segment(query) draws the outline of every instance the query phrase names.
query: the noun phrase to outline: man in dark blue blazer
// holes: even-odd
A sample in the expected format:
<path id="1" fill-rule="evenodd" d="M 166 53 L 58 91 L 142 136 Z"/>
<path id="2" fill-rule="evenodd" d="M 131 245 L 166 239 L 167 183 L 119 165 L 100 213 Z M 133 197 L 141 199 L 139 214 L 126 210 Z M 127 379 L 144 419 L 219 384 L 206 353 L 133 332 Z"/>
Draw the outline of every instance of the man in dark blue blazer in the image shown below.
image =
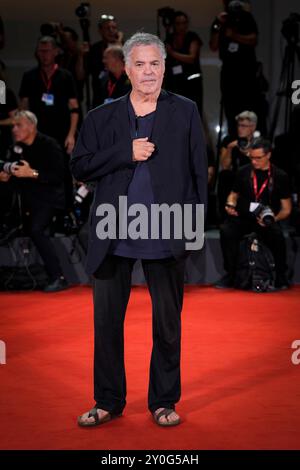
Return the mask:
<path id="1" fill-rule="evenodd" d="M 147 33 L 137 33 L 124 44 L 126 72 L 131 81 L 132 89 L 131 93 L 113 102 L 101 106 L 89 112 L 83 124 L 71 162 L 74 178 L 84 182 L 97 182 L 89 222 L 90 226 L 89 247 L 87 257 L 87 272 L 93 275 L 95 326 L 94 388 L 95 407 L 77 419 L 80 426 L 93 426 L 104 423 L 121 414 L 126 404 L 126 380 L 124 362 L 123 324 L 131 287 L 131 274 L 135 260 L 141 259 L 153 306 L 153 340 L 148 397 L 148 407 L 156 423 L 161 426 L 173 426 L 180 423 L 180 418 L 175 409 L 175 404 L 179 401 L 181 388 L 180 373 L 181 314 L 183 299 L 185 258 L 189 250 L 196 249 L 187 244 L 191 231 L 180 229 L 180 224 L 193 219 L 193 233 L 199 242 L 198 210 L 206 206 L 207 190 L 207 171 L 206 146 L 197 107 L 194 102 L 161 89 L 165 67 L 165 51 L 163 43 L 155 36 Z M 161 227 L 157 227 L 158 219 L 154 217 L 154 209 L 158 207 L 169 208 L 174 216 L 174 224 L 168 232 L 166 212 L 162 211 Z M 178 222 L 178 217 L 187 206 L 190 211 L 189 215 Z"/>

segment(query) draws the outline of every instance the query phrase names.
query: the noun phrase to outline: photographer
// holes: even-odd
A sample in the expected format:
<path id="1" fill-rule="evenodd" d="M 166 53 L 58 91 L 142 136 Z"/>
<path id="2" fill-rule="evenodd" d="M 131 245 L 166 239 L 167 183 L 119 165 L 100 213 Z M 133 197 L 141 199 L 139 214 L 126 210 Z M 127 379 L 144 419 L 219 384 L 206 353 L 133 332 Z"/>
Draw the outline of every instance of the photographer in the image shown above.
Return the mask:
<path id="1" fill-rule="evenodd" d="M 5 165 L 5 171 L 19 179 L 18 184 L 21 195 L 23 213 L 26 217 L 25 223 L 28 223 L 29 234 L 34 242 L 43 260 L 49 276 L 49 283 L 43 291 L 48 292 L 54 292 L 67 288 L 67 283 L 63 276 L 59 261 L 46 230 L 48 229 L 56 210 L 64 208 L 63 163 L 63 156 L 61 148 L 54 139 L 37 132 L 37 117 L 29 111 L 20 111 L 15 114 L 13 132 L 16 143 L 12 153 L 12 160 L 16 160 L 9 167 Z"/>
<path id="2" fill-rule="evenodd" d="M 125 69 L 124 54 L 121 46 L 110 46 L 104 51 L 103 58 L 103 62 L 106 70 L 98 80 L 98 85 L 94 91 L 93 102 L 93 108 L 104 103 L 112 101 L 128 93 L 131 89 L 131 84 L 129 79 L 126 74 Z"/>
<path id="3" fill-rule="evenodd" d="M 258 138 L 253 143 L 250 150 L 250 156 L 251 164 L 242 167 L 238 173 L 232 191 L 227 199 L 226 210 L 228 217 L 220 231 L 221 245 L 226 275 L 216 283 L 216 287 L 221 288 L 233 287 L 234 282 L 240 242 L 244 235 L 255 231 L 271 251 L 275 259 L 276 281 L 275 286 L 279 289 L 288 288 L 288 283 L 285 275 L 286 267 L 286 250 L 284 237 L 279 222 L 288 218 L 291 212 L 291 204 L 288 177 L 284 172 L 270 163 L 271 153 L 271 143 L 263 138 Z M 268 207 L 268 211 L 258 210 L 261 206 L 256 207 L 258 203 Z"/>
<path id="4" fill-rule="evenodd" d="M 165 80 L 166 88 L 171 91 L 189 98 L 196 102 L 200 113 L 202 115 L 203 99 L 203 93 L 202 72 L 200 66 L 200 51 L 203 43 L 199 36 L 195 32 L 189 31 L 189 19 L 186 13 L 179 11 L 174 12 L 172 25 L 173 29 L 173 33 L 167 34 L 166 43 L 167 54 Z"/>
<path id="5" fill-rule="evenodd" d="M 212 51 L 219 51 L 219 55 L 222 62 L 221 79 L 221 90 L 224 109 L 228 124 L 229 135 L 234 135 L 236 130 L 235 123 L 235 116 L 245 109 L 253 109 L 257 114 L 261 112 L 260 98 L 257 91 L 257 82 L 256 78 L 257 68 L 256 54 L 255 50 L 257 42 L 258 32 L 256 23 L 252 15 L 246 8 L 248 2 L 232 1 L 223 1 L 225 9 L 225 11 L 221 12 L 212 24 L 210 38 L 210 47 Z M 259 115 L 259 120 L 265 120 L 265 116 Z M 261 122 L 258 126 L 263 129 Z"/>
<path id="6" fill-rule="evenodd" d="M 59 66 L 69 71 L 72 75 L 76 84 L 78 99 L 80 103 L 83 101 L 84 93 L 84 85 L 86 76 L 85 63 L 85 58 L 87 55 L 89 50 L 89 46 L 87 42 L 80 43 L 78 34 L 74 29 L 67 26 L 59 25 L 58 30 L 61 42 L 63 52 L 61 56 L 59 56 Z"/>
<path id="7" fill-rule="evenodd" d="M 220 166 L 221 170 L 218 179 L 218 193 L 219 209 L 221 220 L 223 221 L 226 215 L 225 208 L 225 203 L 230 192 L 237 172 L 241 167 L 249 163 L 249 155 L 250 147 L 253 141 L 257 126 L 257 115 L 250 111 L 244 111 L 236 116 L 237 128 L 237 139 L 228 136 L 223 139 L 220 155 Z"/>
<path id="8" fill-rule="evenodd" d="M 90 48 L 88 59 L 88 70 L 91 75 L 92 79 L 92 84 L 93 96 L 97 95 L 98 80 L 104 70 L 103 55 L 104 52 L 107 47 L 113 45 L 117 45 L 122 46 L 123 42 L 123 34 L 118 28 L 115 17 L 112 15 L 102 14 L 98 22 L 98 30 L 101 37 L 101 40 L 93 44 Z"/>
<path id="9" fill-rule="evenodd" d="M 64 177 L 66 197 L 67 209 L 72 208 L 73 200 L 73 182 L 69 167 L 69 156 L 74 148 L 80 111 L 74 79 L 69 71 L 59 67 L 56 61 L 59 51 L 55 38 L 46 36 L 39 39 L 37 45 L 36 54 L 39 64 L 38 66 L 24 73 L 21 84 L 19 94 L 21 101 L 21 108 L 31 110 L 37 117 L 39 131 L 56 139 L 59 143 L 64 151 L 65 176 Z"/>
<path id="10" fill-rule="evenodd" d="M 21 108 L 30 110 L 36 114 L 39 121 L 39 130 L 44 133 L 53 137 L 58 141 L 68 154 L 71 154 L 75 144 L 75 137 L 77 129 L 79 110 L 75 83 L 73 78 L 69 71 L 61 68 L 56 64 L 56 58 L 59 52 L 55 38 L 46 35 L 38 40 L 36 52 L 36 56 L 38 60 L 38 66 L 24 73 L 21 84 L 19 94 L 21 102 Z"/>

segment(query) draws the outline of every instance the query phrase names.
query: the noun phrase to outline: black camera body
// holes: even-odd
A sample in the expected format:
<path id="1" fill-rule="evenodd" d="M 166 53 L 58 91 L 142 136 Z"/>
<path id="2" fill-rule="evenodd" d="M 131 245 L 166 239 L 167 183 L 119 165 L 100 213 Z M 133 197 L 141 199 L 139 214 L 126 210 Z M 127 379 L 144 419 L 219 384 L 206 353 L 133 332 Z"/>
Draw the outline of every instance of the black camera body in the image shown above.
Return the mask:
<path id="1" fill-rule="evenodd" d="M 157 12 L 158 17 L 159 17 L 163 18 L 162 19 L 163 26 L 166 28 L 172 25 L 174 21 L 175 15 L 175 11 L 173 8 L 169 7 L 163 7 L 157 10 Z"/>
<path id="2" fill-rule="evenodd" d="M 79 18 L 85 18 L 90 16 L 90 3 L 83 2 L 76 8 L 75 13 L 75 15 Z"/>
<path id="3" fill-rule="evenodd" d="M 226 25 L 229 27 L 233 28 L 239 23 L 242 16 L 245 15 L 245 11 L 244 2 L 237 0 L 232 0 L 234 1 L 230 1 L 227 10 L 228 15 L 227 18 Z"/>
<path id="4" fill-rule="evenodd" d="M 274 222 L 275 224 L 275 217 L 273 212 L 271 208 L 260 203 L 259 203 L 256 209 L 252 212 L 256 217 L 260 217 L 262 221 L 266 227 L 271 226 Z"/>
<path id="5" fill-rule="evenodd" d="M 229 2 L 228 9 L 228 13 L 231 14 L 236 14 L 241 12 L 244 11 L 244 6 L 242 1 L 237 0 L 233 0 Z"/>
<path id="6" fill-rule="evenodd" d="M 298 13 L 291 13 L 289 17 L 283 21 L 282 26 L 281 32 L 289 44 L 293 44 L 297 45 L 299 43 L 300 39 L 300 14 Z"/>
<path id="7" fill-rule="evenodd" d="M 251 148 L 252 143 L 252 139 L 250 140 L 249 140 L 246 138 L 242 137 L 237 139 L 237 144 L 238 148 L 242 151 L 245 151 Z"/>

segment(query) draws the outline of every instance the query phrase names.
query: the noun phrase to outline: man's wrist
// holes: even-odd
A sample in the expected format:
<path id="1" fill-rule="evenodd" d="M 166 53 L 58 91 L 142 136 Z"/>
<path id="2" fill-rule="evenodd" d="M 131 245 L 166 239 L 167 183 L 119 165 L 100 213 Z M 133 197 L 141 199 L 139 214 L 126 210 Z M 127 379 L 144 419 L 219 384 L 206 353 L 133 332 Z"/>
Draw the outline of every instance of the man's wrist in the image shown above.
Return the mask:
<path id="1" fill-rule="evenodd" d="M 212 25 L 212 31 L 216 33 L 218 33 L 220 30 L 222 26 L 222 24 L 220 20 L 216 17 L 216 18 Z"/>

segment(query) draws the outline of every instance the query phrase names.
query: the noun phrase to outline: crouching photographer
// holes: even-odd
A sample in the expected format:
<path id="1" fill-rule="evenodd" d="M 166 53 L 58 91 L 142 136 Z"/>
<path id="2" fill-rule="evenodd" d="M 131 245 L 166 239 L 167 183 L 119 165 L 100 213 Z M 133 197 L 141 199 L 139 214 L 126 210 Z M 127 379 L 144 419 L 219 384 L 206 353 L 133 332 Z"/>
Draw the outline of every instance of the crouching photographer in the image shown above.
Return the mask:
<path id="1" fill-rule="evenodd" d="M 53 292 L 67 288 L 67 283 L 63 276 L 59 261 L 47 232 L 56 210 L 64 208 L 64 188 L 63 181 L 64 171 L 62 150 L 54 139 L 37 132 L 37 118 L 31 111 L 18 111 L 14 117 L 13 135 L 16 143 L 12 150 L 10 159 L 12 163 L 5 163 L 2 171 L 17 179 L 17 185 L 21 198 L 25 225 L 44 262 L 46 270 L 49 276 L 49 284 L 45 287 L 44 292 Z"/>
<path id="2" fill-rule="evenodd" d="M 233 287 L 234 285 L 240 242 L 245 235 L 255 232 L 270 250 L 274 256 L 276 276 L 275 287 L 279 289 L 288 288 L 288 282 L 286 278 L 286 249 L 284 236 L 279 222 L 288 218 L 291 212 L 291 203 L 288 178 L 287 174 L 270 162 L 272 146 L 269 141 L 259 137 L 252 143 L 249 153 L 251 164 L 243 166 L 238 172 L 232 190 L 227 199 L 226 206 L 227 218 L 220 231 L 221 245 L 226 275 L 216 283 L 216 287 L 221 288 Z"/>

